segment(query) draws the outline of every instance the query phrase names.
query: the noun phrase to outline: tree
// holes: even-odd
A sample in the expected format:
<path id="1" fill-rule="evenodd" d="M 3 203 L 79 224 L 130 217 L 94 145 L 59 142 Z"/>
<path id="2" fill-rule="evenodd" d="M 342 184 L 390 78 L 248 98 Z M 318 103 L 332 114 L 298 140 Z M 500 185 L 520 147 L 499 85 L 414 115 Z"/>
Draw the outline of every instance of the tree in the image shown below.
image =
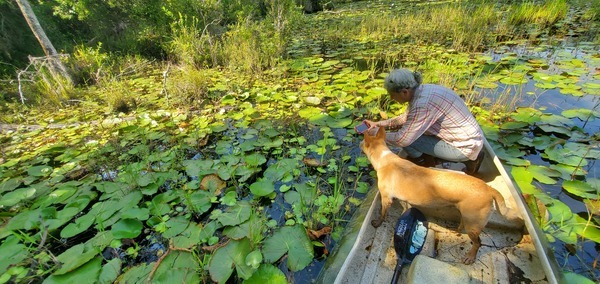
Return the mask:
<path id="1" fill-rule="evenodd" d="M 30 5 L 27 0 L 15 0 L 21 11 L 24 17 L 30 28 L 40 44 L 45 54 L 48 58 L 49 66 L 50 71 L 56 74 L 60 74 L 70 82 L 68 83 L 73 83 L 70 75 L 66 68 L 60 59 L 60 56 L 52 44 L 50 40 L 46 35 Z"/>

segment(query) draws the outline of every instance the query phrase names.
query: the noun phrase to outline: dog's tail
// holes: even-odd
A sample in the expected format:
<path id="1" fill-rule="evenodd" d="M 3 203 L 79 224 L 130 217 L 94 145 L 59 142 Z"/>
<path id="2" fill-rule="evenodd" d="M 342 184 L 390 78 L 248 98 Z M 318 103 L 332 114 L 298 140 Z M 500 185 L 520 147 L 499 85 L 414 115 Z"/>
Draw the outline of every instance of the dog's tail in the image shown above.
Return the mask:
<path id="1" fill-rule="evenodd" d="M 495 201 L 497 209 L 500 213 L 501 215 L 506 216 L 508 212 L 508 208 L 506 207 L 504 197 L 495 189 L 491 187 L 490 187 L 494 201 Z"/>

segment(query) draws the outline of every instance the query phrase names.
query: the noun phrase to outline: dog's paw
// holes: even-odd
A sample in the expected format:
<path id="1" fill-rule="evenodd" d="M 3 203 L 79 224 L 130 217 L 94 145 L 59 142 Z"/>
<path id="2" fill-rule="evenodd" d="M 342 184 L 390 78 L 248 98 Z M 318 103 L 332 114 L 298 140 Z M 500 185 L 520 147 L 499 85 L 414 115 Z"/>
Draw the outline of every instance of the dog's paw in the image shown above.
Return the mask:
<path id="1" fill-rule="evenodd" d="M 380 226 L 382 224 L 382 220 L 372 220 L 371 222 L 372 226 L 376 228 Z"/>
<path id="2" fill-rule="evenodd" d="M 469 255 L 466 255 L 463 259 L 463 264 L 468 265 L 470 265 L 474 263 L 475 259 L 476 258 Z"/>

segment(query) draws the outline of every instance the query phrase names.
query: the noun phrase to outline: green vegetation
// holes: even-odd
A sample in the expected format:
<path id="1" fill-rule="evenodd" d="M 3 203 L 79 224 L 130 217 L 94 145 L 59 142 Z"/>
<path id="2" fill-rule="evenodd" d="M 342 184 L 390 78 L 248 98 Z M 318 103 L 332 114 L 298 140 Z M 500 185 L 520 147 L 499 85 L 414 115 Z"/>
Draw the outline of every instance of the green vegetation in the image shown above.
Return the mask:
<path id="1" fill-rule="evenodd" d="M 31 38 L 28 45 L 9 32 L 1 30 L 0 59 L 5 80 L 0 81 L 0 122 L 7 123 L 0 130 L 0 282 L 123 282 L 159 281 L 180 282 L 293 281 L 296 273 L 312 267 L 333 249 L 345 225 L 374 181 L 367 161 L 358 148 L 359 139 L 352 127 L 364 118 L 379 119 L 400 114 L 404 108 L 388 100 L 381 80 L 392 67 L 409 67 L 423 72 L 425 81 L 453 87 L 466 99 L 497 152 L 511 172 L 551 241 L 566 273 L 584 283 L 598 280 L 597 255 L 590 255 L 589 244 L 600 244 L 599 182 L 597 177 L 599 105 L 598 0 L 591 1 L 337 1 L 333 10 L 304 15 L 293 1 L 140 1 L 92 3 L 62 0 L 37 3 L 33 6 L 52 39 L 69 56 L 63 59 L 76 80 L 74 87 L 48 69 L 42 60 L 30 65 L 19 51 L 40 55 Z M 0 1 L 0 13 L 23 34 L 29 34 L 12 1 Z M 581 100 L 593 104 L 554 111 L 534 105 L 551 94 L 560 102 Z M 565 193 L 588 211 L 575 211 L 558 196 Z M 576 53 L 567 45 L 556 48 L 567 36 L 574 36 Z"/>

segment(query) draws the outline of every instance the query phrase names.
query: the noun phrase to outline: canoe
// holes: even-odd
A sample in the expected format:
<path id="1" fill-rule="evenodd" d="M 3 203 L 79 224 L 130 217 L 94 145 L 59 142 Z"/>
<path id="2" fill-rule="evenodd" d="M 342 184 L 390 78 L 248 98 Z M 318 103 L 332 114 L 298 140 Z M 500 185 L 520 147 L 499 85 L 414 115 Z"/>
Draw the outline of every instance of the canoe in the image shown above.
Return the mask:
<path id="1" fill-rule="evenodd" d="M 485 283 L 562 283 L 564 279 L 544 234 L 535 221 L 522 196 L 511 180 L 489 143 L 485 141 L 484 150 L 486 154 L 479 171 L 476 175 L 502 194 L 509 209 L 507 216 L 503 216 L 494 210 L 486 227 L 480 237 L 482 241 L 475 263 L 468 265 L 462 264 L 461 259 L 472 244 L 466 234 L 457 234 L 459 212 L 451 207 L 440 209 L 417 208 L 425 214 L 429 224 L 427 237 L 422 252 L 408 265 L 404 265 L 398 283 Z M 331 254 L 317 280 L 318 283 L 390 283 L 397 260 L 393 244 L 394 227 L 399 217 L 410 206 L 394 201 L 383 224 L 375 229 L 369 222 L 380 214 L 380 199 L 378 191 L 375 187 L 370 192 L 348 226 L 336 249 Z M 456 170 L 463 164 L 453 163 L 444 163 L 441 170 Z"/>

